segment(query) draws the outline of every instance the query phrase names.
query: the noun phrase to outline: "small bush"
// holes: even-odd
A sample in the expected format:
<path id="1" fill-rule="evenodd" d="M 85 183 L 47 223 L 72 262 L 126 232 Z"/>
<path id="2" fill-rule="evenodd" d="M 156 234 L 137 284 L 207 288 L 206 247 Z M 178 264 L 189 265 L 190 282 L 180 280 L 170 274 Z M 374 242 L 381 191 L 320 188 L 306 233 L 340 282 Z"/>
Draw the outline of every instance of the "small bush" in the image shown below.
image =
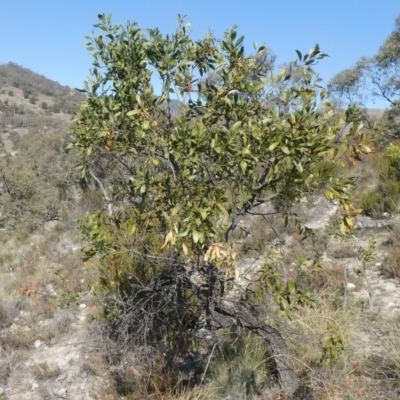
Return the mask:
<path id="1" fill-rule="evenodd" d="M 392 180 L 388 180 L 381 185 L 381 189 L 383 193 L 383 206 L 384 212 L 393 213 L 398 212 L 398 207 L 400 196 L 400 182 Z"/>
<path id="2" fill-rule="evenodd" d="M 363 210 L 364 214 L 368 216 L 375 217 L 383 212 L 384 212 L 382 194 L 377 191 L 373 189 L 370 189 L 363 193 L 360 198 L 360 206 Z"/>
<path id="3" fill-rule="evenodd" d="M 49 364 L 46 362 L 41 362 L 43 363 L 38 363 L 31 366 L 30 367 L 29 369 L 31 373 L 35 378 L 36 380 L 41 381 L 57 378 L 61 373 L 61 370 L 57 364 Z"/>
<path id="4" fill-rule="evenodd" d="M 400 250 L 398 247 L 398 243 L 394 244 L 386 254 L 383 264 L 381 268 L 382 271 L 385 276 L 396 279 L 400 284 Z"/>
<path id="5" fill-rule="evenodd" d="M 266 389 L 272 385 L 273 381 L 273 376 L 271 366 L 268 362 L 270 357 L 264 341 L 252 334 L 232 334 L 222 344 L 218 351 L 216 357 L 210 366 L 211 384 L 220 398 L 247 398 L 245 399 L 259 398 Z"/>
<path id="6" fill-rule="evenodd" d="M 17 328 L 7 332 L 4 337 L 5 342 L 9 348 L 14 349 L 27 349 L 33 346 L 33 344 L 38 338 L 37 332 L 25 327 L 17 327 Z"/>

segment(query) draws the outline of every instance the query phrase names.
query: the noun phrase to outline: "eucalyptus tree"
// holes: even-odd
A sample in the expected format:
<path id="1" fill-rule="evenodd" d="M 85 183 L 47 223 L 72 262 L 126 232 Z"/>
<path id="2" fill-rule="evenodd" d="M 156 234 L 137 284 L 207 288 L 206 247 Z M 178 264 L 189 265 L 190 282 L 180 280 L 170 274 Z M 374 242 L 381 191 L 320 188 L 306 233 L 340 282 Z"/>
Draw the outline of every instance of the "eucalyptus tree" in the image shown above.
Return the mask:
<path id="1" fill-rule="evenodd" d="M 337 160 L 349 143 L 336 140 L 341 127 L 312 68 L 324 55 L 317 46 L 304 56 L 298 52 L 295 82 L 290 86 L 291 75 L 284 70 L 276 73 L 258 61 L 265 51 L 265 45 L 255 49 L 255 55 L 245 53 L 243 36 L 239 37 L 235 28 L 226 31 L 221 40 L 209 34 L 198 40 L 192 39 L 182 18 L 174 35 L 162 35 L 158 29 L 143 30 L 134 22 L 124 26 L 111 24 L 111 15 L 100 15 L 99 33 L 88 37 L 87 47 L 93 56 L 92 78 L 83 85 L 87 98 L 79 108 L 70 147 L 77 150 L 81 158 L 82 176 L 96 180 L 104 195 L 109 207 L 81 220 L 80 225 L 89 243 L 84 250 L 87 259 L 94 259 L 101 273 L 97 291 L 106 296 L 105 311 L 114 335 L 123 343 L 133 342 L 150 346 L 163 341 L 172 347 L 182 344 L 193 330 L 201 326 L 211 330 L 239 326 L 252 330 L 267 341 L 271 349 L 280 383 L 286 390 L 297 383 L 289 349 L 278 331 L 265 323 L 257 311 L 257 293 L 236 284 L 241 272 L 234 237 L 240 233 L 240 222 L 247 215 L 257 212 L 257 207 L 267 204 L 284 218 L 289 218 L 291 207 L 312 193 L 324 190 L 327 197 L 338 201 L 344 209 L 343 228 L 352 227 L 352 218 L 358 211 L 353 209 L 347 191 L 351 183 L 319 173 L 316 163 Z M 297 288 L 294 282 L 282 287 L 274 286 L 281 310 L 293 305 L 301 306 L 312 303 L 311 296 Z M 355 123 L 348 138 L 353 148 L 358 151 L 359 126 Z M 271 290 L 270 284 L 260 275 L 258 294 Z M 347 122 L 357 120 L 357 113 L 352 109 L 346 113 Z M 266 259 L 273 263 L 274 251 L 272 244 Z M 283 100 L 288 105 L 284 113 L 276 104 Z M 172 107 L 179 100 L 179 113 L 173 112 Z M 97 165 L 101 165 L 102 177 L 97 176 Z M 211 73 L 219 79 L 204 80 Z"/>
<path id="2" fill-rule="evenodd" d="M 400 112 L 400 15 L 396 18 L 394 29 L 380 47 L 377 53 L 371 57 L 361 57 L 359 61 L 352 67 L 344 70 L 334 76 L 329 83 L 328 88 L 331 93 L 342 100 L 346 103 L 355 104 L 362 104 L 371 99 L 379 99 L 385 101 L 389 108 L 387 115 L 387 119 L 391 134 L 398 138 L 400 137 L 400 126 L 399 122 Z"/>

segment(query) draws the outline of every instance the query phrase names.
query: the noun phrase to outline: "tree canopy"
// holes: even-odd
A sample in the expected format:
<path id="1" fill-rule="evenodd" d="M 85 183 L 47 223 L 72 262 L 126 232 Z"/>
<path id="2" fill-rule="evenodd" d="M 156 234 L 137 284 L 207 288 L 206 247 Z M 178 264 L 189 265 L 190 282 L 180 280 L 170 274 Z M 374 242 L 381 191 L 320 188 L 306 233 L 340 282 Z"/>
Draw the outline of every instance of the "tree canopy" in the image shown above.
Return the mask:
<path id="1" fill-rule="evenodd" d="M 348 104 L 357 104 L 362 105 L 368 100 L 380 99 L 386 101 L 390 109 L 387 115 L 387 120 L 390 132 L 395 137 L 400 137 L 400 126 L 399 121 L 400 105 L 399 101 L 400 95 L 400 15 L 396 18 L 394 29 L 381 46 L 376 54 L 371 57 L 363 57 L 352 67 L 344 70 L 334 76 L 329 83 L 328 88 L 332 94 L 343 101 Z"/>
<path id="2" fill-rule="evenodd" d="M 265 324 L 256 309 L 258 298 L 253 290 L 236 284 L 241 271 L 235 242 L 242 232 L 240 223 L 245 215 L 258 214 L 260 205 L 269 205 L 265 214 L 278 214 L 289 220 L 293 206 L 314 193 L 324 191 L 326 197 L 341 204 L 344 212 L 342 230 L 353 227 L 352 219 L 359 211 L 352 207 L 349 191 L 351 183 L 329 175 L 326 169 L 317 169 L 320 162 L 334 163 L 347 151 L 370 151 L 363 143 L 358 110 L 350 107 L 344 116 L 333 113 L 327 94 L 312 66 L 325 55 L 317 45 L 306 54 L 298 52 L 293 79 L 289 68 L 276 72 L 261 61 L 266 46 L 255 47 L 254 54 L 245 54 L 244 36 L 239 36 L 235 27 L 226 31 L 221 40 L 209 34 L 196 41 L 189 36 L 189 25 L 180 18 L 176 33 L 164 35 L 157 29 L 142 29 L 135 23 L 112 25 L 110 15 L 100 15 L 96 27 L 100 33 L 88 37 L 87 47 L 93 57 L 92 78 L 83 85 L 87 98 L 80 107 L 73 131 L 71 147 L 76 149 L 81 158 L 82 176 L 96 181 L 103 193 L 109 207 L 81 220 L 80 225 L 89 242 L 84 254 L 97 261 L 101 276 L 97 289 L 106 297 L 106 315 L 111 321 L 113 335 L 120 339 L 149 345 L 162 341 L 173 347 L 179 340 L 181 345 L 189 332 L 204 325 L 209 330 L 241 326 L 256 332 L 268 342 L 275 360 L 278 377 L 283 388 L 290 388 L 296 381 L 288 348 L 277 330 Z M 281 311 L 293 306 L 312 305 L 312 297 L 289 282 L 285 286 L 272 288 L 265 274 L 259 274 L 261 292 L 275 291 Z M 352 126 L 349 135 L 343 140 L 341 118 Z M 271 243 L 266 261 L 273 264 L 275 249 Z M 205 79 L 211 72 L 214 79 Z M 174 113 L 172 104 L 180 109 Z"/>

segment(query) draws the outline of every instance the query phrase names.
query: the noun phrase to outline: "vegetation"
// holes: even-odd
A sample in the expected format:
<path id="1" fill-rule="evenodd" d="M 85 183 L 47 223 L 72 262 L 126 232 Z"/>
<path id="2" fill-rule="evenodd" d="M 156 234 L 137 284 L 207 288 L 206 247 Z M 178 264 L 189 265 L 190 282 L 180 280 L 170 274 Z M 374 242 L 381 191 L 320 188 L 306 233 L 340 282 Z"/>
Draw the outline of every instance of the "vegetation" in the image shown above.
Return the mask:
<path id="1" fill-rule="evenodd" d="M 394 138 L 399 138 L 400 130 L 399 118 L 400 108 L 399 98 L 400 96 L 400 76 L 399 72 L 400 62 L 400 15 L 395 20 L 395 28 L 382 45 L 377 53 L 373 56 L 369 58 L 363 57 L 358 61 L 354 67 L 342 71 L 332 78 L 329 84 L 329 91 L 345 102 L 353 104 L 355 103 L 362 104 L 367 100 L 377 98 L 385 101 L 389 104 L 389 109 L 386 113 L 385 117 L 388 129 L 386 143 Z"/>
<path id="2" fill-rule="evenodd" d="M 124 26 L 111 24 L 110 16 L 101 15 L 97 27 L 106 33 L 88 38 L 87 46 L 94 59 L 91 80 L 84 84 L 87 100 L 80 106 L 71 144 L 80 154 L 82 175 L 98 181 L 108 205 L 108 213 L 99 212 L 80 221 L 80 227 L 90 243 L 84 250 L 88 259 L 97 256 L 100 273 L 99 293 L 106 296 L 105 311 L 111 323 L 110 335 L 123 343 L 166 343 L 171 354 L 188 351 L 183 342 L 191 337 L 188 333 L 204 325 L 210 331 L 237 326 L 253 331 L 269 343 L 279 381 L 283 388 L 289 390 L 297 381 L 288 348 L 277 330 L 263 322 L 257 309 L 265 295 L 271 295 L 283 315 L 294 307 L 313 305 L 313 296 L 294 282 L 281 280 L 274 271 L 276 251 L 272 243 L 265 243 L 269 251 L 265 268 L 261 270 L 256 287 L 238 284 L 242 270 L 236 259 L 235 241 L 244 233 L 240 223 L 247 214 L 278 214 L 289 222 L 292 207 L 312 194 L 324 190 L 327 197 L 338 201 L 343 209 L 342 231 L 353 226 L 353 218 L 359 211 L 353 208 L 348 193 L 351 183 L 330 175 L 328 167 L 315 172 L 315 165 L 321 162 L 335 163 L 350 146 L 358 153 L 371 151 L 363 142 L 356 109 L 349 107 L 344 118 L 353 127 L 345 140 L 337 140 L 341 137 L 340 115 L 334 114 L 312 66 L 325 55 L 317 46 L 304 56 L 298 51 L 298 60 L 291 65 L 296 72 L 293 82 L 290 69 L 274 73 L 259 60 L 265 51 L 265 45 L 256 49 L 256 55 L 247 55 L 235 28 L 228 30 L 221 41 L 210 35 L 196 42 L 187 35 L 188 27 L 181 19 L 177 31 L 172 35 L 163 36 L 157 29 L 144 31 L 132 22 Z M 179 114 L 174 119 L 169 107 L 172 95 L 180 100 Z M 160 78 L 162 92 L 156 97 L 151 76 Z M 212 71 L 213 79 L 197 83 Z M 103 183 L 96 173 L 98 165 L 104 177 Z"/>
<path id="3" fill-rule="evenodd" d="M 164 36 L 157 30 L 143 30 L 135 24 L 113 26 L 109 16 L 100 15 L 99 30 L 86 44 L 94 58 L 92 76 L 82 95 L 12 63 L 0 66 L 0 235 L 3 244 L 0 253 L 0 388 L 19 398 L 31 397 L 33 380 L 42 398 L 61 396 L 58 377 L 73 371 L 74 380 L 64 384 L 70 396 L 81 397 L 83 382 L 93 398 L 115 400 L 145 398 L 168 399 L 305 399 L 358 398 L 386 400 L 399 390 L 400 364 L 398 319 L 400 266 L 398 212 L 400 189 L 400 146 L 387 115 L 374 126 L 353 104 L 362 104 L 363 89 L 395 73 L 397 37 L 393 32 L 378 53 L 391 46 L 393 56 L 386 70 L 372 57 L 353 72 L 359 88 L 340 104 L 351 104 L 346 111 L 332 103 L 313 68 L 324 55 L 317 46 L 304 56 L 299 51 L 297 60 L 277 68 L 273 51 L 263 46 L 247 54 L 235 29 L 228 30 L 220 40 L 210 35 L 193 42 L 182 19 L 175 34 Z M 66 132 L 73 108 L 82 101 L 71 128 L 73 152 L 65 149 L 70 140 Z M 329 89 L 336 97 L 340 94 L 338 82 Z M 398 96 L 393 86 L 390 99 L 396 104 Z M 353 222 L 361 207 L 365 216 Z M 374 144 L 367 146 L 363 139 L 366 134 Z M 373 135 L 380 129 L 384 133 L 378 140 Z M 76 349 L 74 362 L 65 362 Z M 80 232 L 76 230 L 76 218 L 80 218 Z M 77 249 L 84 246 L 84 260 Z"/>
<path id="4" fill-rule="evenodd" d="M 9 64 L 0 64 L 0 87 L 10 87 L 17 88 L 23 92 L 23 97 L 29 100 L 33 105 L 37 100 L 37 95 L 44 95 L 54 98 L 54 104 L 53 109 L 59 109 L 55 112 L 73 113 L 78 103 L 83 100 L 83 96 L 81 94 L 74 92 L 69 86 L 62 86 L 58 83 L 48 79 L 14 63 L 10 62 Z M 13 96 L 16 91 L 14 89 L 8 92 L 9 96 Z"/>

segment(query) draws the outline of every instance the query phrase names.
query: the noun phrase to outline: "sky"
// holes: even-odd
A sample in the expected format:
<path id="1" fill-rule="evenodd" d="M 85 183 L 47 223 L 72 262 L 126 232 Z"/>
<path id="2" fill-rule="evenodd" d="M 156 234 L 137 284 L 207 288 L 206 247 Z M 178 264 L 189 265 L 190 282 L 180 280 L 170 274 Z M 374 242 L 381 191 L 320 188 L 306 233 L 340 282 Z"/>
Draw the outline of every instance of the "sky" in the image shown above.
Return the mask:
<path id="1" fill-rule="evenodd" d="M 14 62 L 71 88 L 82 88 L 82 82 L 88 78 L 92 60 L 83 45 L 86 35 L 91 34 L 99 13 L 113 13 L 113 23 L 138 22 L 139 26 L 145 28 L 158 28 L 164 33 L 172 33 L 177 25 L 177 14 L 186 15 L 186 20 L 192 22 L 191 33 L 195 39 L 202 37 L 206 31 L 212 30 L 217 37 L 221 37 L 224 31 L 234 25 L 238 25 L 240 34 L 246 35 L 245 52 L 252 53 L 254 42 L 267 44 L 277 56 L 277 64 L 296 59 L 295 49 L 305 53 L 317 43 L 330 57 L 321 61 L 316 70 L 326 82 L 340 71 L 351 66 L 362 56 L 371 56 L 377 52 L 380 46 L 393 29 L 396 16 L 400 13 L 400 0 L 394 0 L 241 0 L 204 0 L 198 1 L 164 0 L 22 0 L 0 0 L 0 64 Z"/>

